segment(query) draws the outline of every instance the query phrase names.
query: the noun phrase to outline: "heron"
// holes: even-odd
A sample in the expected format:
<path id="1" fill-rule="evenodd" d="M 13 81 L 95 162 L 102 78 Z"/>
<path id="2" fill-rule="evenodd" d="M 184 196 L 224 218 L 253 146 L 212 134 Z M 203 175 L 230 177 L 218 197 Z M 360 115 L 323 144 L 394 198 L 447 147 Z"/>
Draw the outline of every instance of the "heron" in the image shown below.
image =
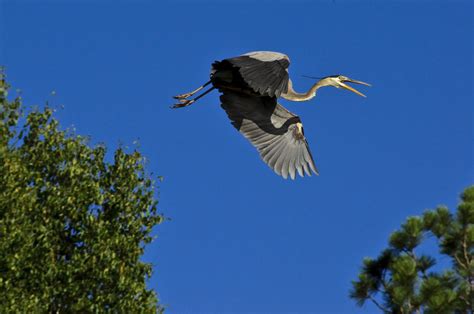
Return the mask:
<path id="1" fill-rule="evenodd" d="M 289 57 L 283 53 L 267 51 L 255 51 L 212 63 L 209 81 L 190 92 L 174 96 L 179 102 L 170 108 L 181 108 L 189 106 L 215 89 L 221 93 L 220 100 L 221 106 L 226 112 L 232 124 L 258 151 L 262 160 L 276 173 L 286 179 L 289 177 L 294 180 L 297 172 L 301 177 L 319 174 L 306 139 L 301 119 L 278 103 L 278 98 L 299 102 L 314 99 L 319 88 L 327 86 L 331 86 L 348 90 L 360 96 L 367 97 L 362 93 L 345 83 L 351 83 L 370 86 L 370 84 L 341 75 L 334 75 L 323 77 L 311 86 L 306 93 L 295 92 L 288 70 L 290 63 Z M 189 98 L 209 86 L 209 88 L 194 98 Z"/>

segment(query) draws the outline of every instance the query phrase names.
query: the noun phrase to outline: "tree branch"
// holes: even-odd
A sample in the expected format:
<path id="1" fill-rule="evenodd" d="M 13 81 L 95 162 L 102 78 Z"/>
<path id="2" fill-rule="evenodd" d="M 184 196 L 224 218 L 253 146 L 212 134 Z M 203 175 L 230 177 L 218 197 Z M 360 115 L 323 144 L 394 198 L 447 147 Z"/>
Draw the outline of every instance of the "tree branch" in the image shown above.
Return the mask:
<path id="1" fill-rule="evenodd" d="M 464 264 L 456 254 L 455 252 L 453 255 L 453 256 L 458 264 L 462 267 L 462 268 L 467 269 L 467 266 L 465 265 Z"/>
<path id="2" fill-rule="evenodd" d="M 370 295 L 368 296 L 371 301 L 381 310 L 385 313 L 390 313 L 390 311 L 384 307 L 379 303 L 371 296 Z"/>
<path id="3" fill-rule="evenodd" d="M 474 305 L 472 301 L 472 297 L 474 293 L 473 288 L 473 279 L 474 275 L 472 274 L 471 269 L 472 268 L 468 267 L 471 263 L 471 260 L 467 251 L 467 234 L 466 229 L 464 229 L 464 233 L 462 245 L 463 247 L 463 251 L 466 264 L 466 270 L 468 274 L 467 277 L 469 288 L 469 295 L 468 300 L 470 300 L 468 304 L 470 308 L 472 314 L 474 311 Z"/>

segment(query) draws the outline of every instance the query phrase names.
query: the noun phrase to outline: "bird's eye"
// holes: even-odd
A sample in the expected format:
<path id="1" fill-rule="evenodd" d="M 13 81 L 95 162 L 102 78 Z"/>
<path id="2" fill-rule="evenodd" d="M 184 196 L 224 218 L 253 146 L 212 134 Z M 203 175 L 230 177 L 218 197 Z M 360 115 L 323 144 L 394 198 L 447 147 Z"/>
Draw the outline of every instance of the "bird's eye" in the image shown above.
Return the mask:
<path id="1" fill-rule="evenodd" d="M 339 78 L 338 79 L 342 81 L 346 79 L 347 78 L 341 75 L 337 77 Z"/>

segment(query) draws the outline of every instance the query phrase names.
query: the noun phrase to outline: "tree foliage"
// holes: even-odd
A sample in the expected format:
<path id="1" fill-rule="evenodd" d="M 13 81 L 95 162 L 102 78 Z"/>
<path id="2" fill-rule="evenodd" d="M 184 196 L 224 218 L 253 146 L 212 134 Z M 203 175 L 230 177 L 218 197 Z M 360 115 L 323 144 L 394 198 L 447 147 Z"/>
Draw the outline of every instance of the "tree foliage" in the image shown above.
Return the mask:
<path id="1" fill-rule="evenodd" d="M 152 274 L 151 265 L 140 261 L 145 245 L 152 240 L 150 233 L 153 227 L 162 221 L 162 216 L 157 213 L 157 202 L 154 197 L 155 185 L 149 175 L 145 172 L 143 158 L 137 150 L 128 154 L 122 147 L 115 151 L 113 162 L 106 162 L 106 148 L 100 144 L 91 148 L 85 138 L 60 129 L 51 109 L 37 110 L 25 115 L 21 113 L 21 98 L 7 100 L 8 87 L 2 75 L 0 84 L 0 312 L 36 313 L 41 312 L 99 312 L 154 313 L 161 310 L 156 293 L 146 287 L 146 281 Z"/>
<path id="2" fill-rule="evenodd" d="M 426 211 L 421 217 L 411 217 L 396 231 L 391 235 L 388 248 L 381 253 L 376 259 L 366 258 L 363 262 L 362 269 L 357 280 L 352 282 L 353 286 L 350 295 L 361 307 L 368 299 L 377 305 L 385 313 L 473 313 L 474 303 L 474 186 L 466 189 L 461 196 L 461 201 L 454 216 L 446 207 L 439 207 L 434 210 Z M 432 267 L 436 264 L 436 259 L 431 256 L 416 253 L 422 242 L 429 237 L 434 237 L 439 247 L 440 259 L 451 261 L 452 268 L 439 272 L 433 271 Z"/>

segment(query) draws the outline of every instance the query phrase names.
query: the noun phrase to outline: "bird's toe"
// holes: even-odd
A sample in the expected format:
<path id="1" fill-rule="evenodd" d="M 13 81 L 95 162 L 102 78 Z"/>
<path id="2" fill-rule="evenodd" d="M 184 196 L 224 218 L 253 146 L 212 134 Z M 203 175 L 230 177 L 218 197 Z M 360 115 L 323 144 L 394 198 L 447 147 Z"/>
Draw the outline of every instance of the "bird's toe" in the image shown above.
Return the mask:
<path id="1" fill-rule="evenodd" d="M 180 108 L 185 107 L 190 105 L 195 101 L 193 100 L 182 99 L 181 98 L 180 103 L 174 104 L 174 105 L 170 107 L 173 108 Z"/>
<path id="2" fill-rule="evenodd" d="M 173 98 L 178 99 L 184 99 L 189 97 L 193 94 L 189 93 L 184 93 L 186 94 L 182 94 L 174 96 Z"/>

